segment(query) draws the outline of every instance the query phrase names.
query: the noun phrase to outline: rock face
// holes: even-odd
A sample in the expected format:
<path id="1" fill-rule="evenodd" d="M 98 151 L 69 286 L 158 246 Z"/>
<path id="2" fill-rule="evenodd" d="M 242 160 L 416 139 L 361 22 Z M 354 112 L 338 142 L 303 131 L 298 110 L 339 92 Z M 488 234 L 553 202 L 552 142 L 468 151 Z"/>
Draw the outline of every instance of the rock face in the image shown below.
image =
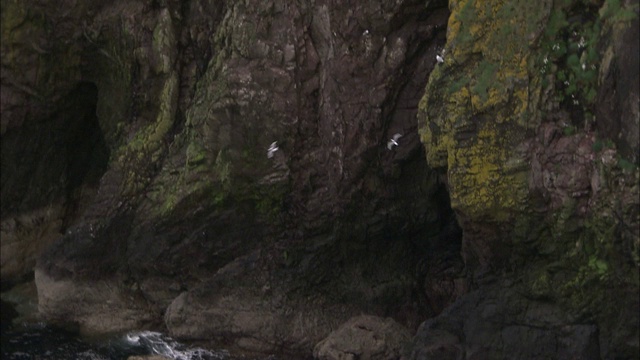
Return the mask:
<path id="1" fill-rule="evenodd" d="M 350 318 L 363 313 L 392 318 L 413 332 L 426 318 L 405 357 L 420 358 L 440 353 L 453 357 L 553 357 L 554 349 L 570 357 L 598 350 L 602 358 L 638 357 L 639 174 L 638 169 L 638 48 L 638 30 L 637 1 L 412 1 L 373 1 L 355 4 L 319 1 L 109 1 L 2 1 L 1 143 L 2 287 L 35 274 L 41 313 L 51 321 L 72 322 L 89 334 L 138 327 L 164 328 L 173 336 L 245 352 L 267 352 L 309 356 L 316 344 Z M 403 135 L 390 151 L 386 145 L 396 132 Z M 280 148 L 270 159 L 266 151 L 275 140 Z"/>
<path id="2" fill-rule="evenodd" d="M 20 238 L 1 245 L 26 259 L 3 260 L 3 281 L 18 281 L 29 274 L 39 254 L 35 274 L 41 312 L 48 320 L 77 323 L 87 333 L 115 331 L 130 327 L 165 327 L 171 335 L 250 352 L 285 352 L 310 354 L 314 345 L 342 323 L 360 312 L 394 317 L 412 328 L 453 300 L 449 293 L 433 307 L 426 303 L 422 284 L 428 272 L 460 265 L 460 235 L 440 175 L 427 167 L 414 118 L 438 49 L 444 42 L 448 10 L 444 2 L 401 1 L 390 5 L 381 0 L 358 6 L 311 2 L 115 1 L 108 3 L 22 3 L 3 1 L 2 102 L 2 214 L 10 225 L 42 208 L 53 209 L 45 221 L 19 221 L 32 234 L 48 224 L 46 236 Z M 399 146 L 390 151 L 385 144 L 396 133 L 402 133 Z M 276 140 L 280 150 L 268 159 L 267 147 Z M 436 248 L 450 260 L 432 263 Z M 18 232 L 2 225 L 16 239 Z"/>
<path id="3" fill-rule="evenodd" d="M 597 4 L 578 1 L 530 3 L 468 0 L 451 2 L 444 62 L 432 72 L 420 108 L 418 120 L 430 167 L 446 169 L 451 202 L 463 230 L 462 255 L 476 292 L 461 296 L 455 306 L 420 327 L 410 358 L 634 358 L 638 356 L 638 299 L 629 294 L 638 292 L 639 237 L 638 162 L 638 85 L 637 66 L 629 70 L 632 77 L 618 78 L 615 68 L 639 61 L 634 46 L 622 48 L 618 42 L 638 35 L 638 1 L 622 4 L 608 0 Z M 497 273 L 508 273 L 509 286 L 493 277 Z M 621 87 L 626 91 L 616 93 L 612 89 Z"/>
<path id="4" fill-rule="evenodd" d="M 411 336 L 408 330 L 390 318 L 385 319 L 373 316 L 364 315 L 352 318 L 315 346 L 314 351 L 314 358 L 322 360 L 346 360 L 351 359 L 374 360 L 386 360 L 399 359 L 403 348 L 409 340 Z"/>
<path id="5" fill-rule="evenodd" d="M 466 295 L 439 316 L 422 324 L 414 339 L 410 354 L 404 357 L 408 359 L 495 359 L 502 358 L 535 359 L 553 358 L 564 359 L 601 359 L 597 326 L 589 323 L 581 323 L 580 319 L 571 318 L 558 306 L 545 301 L 527 299 L 517 294 L 513 285 L 508 283 L 499 283 L 487 287 L 480 291 L 474 291 Z"/>

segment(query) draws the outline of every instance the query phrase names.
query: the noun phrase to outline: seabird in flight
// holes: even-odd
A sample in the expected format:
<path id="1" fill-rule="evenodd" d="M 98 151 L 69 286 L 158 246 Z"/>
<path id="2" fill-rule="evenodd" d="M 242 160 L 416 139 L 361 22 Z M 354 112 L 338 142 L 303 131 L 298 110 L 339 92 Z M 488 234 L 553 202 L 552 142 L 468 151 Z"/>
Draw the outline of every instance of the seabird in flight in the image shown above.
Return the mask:
<path id="1" fill-rule="evenodd" d="M 268 158 L 272 158 L 274 156 L 275 152 L 279 150 L 278 145 L 277 147 L 277 142 L 273 142 L 270 146 L 267 151 L 267 154 Z"/>
<path id="2" fill-rule="evenodd" d="M 389 140 L 387 144 L 387 148 L 390 150 L 392 150 L 394 146 L 398 146 L 399 145 L 398 140 L 404 135 L 397 133 L 393 135 L 392 139 Z"/>

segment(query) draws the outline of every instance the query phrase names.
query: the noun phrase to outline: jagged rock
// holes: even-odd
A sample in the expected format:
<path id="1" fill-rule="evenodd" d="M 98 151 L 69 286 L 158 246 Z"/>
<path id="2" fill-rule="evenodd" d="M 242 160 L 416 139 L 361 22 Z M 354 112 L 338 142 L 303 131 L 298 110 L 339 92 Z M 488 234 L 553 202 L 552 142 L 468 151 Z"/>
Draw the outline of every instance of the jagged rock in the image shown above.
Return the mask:
<path id="1" fill-rule="evenodd" d="M 390 318 L 383 318 L 367 315 L 363 315 L 351 318 L 314 347 L 314 358 L 322 360 L 346 360 L 351 359 L 374 360 L 391 360 L 400 358 L 402 348 L 409 341 L 411 336 L 408 330 Z"/>
<path id="2" fill-rule="evenodd" d="M 620 44 L 638 35 L 637 0 L 626 3 L 568 1 L 563 5 L 550 1 L 527 3 L 467 0 L 451 2 L 444 62 L 432 71 L 417 117 L 429 165 L 446 171 L 450 199 L 464 233 L 461 250 L 471 287 L 478 287 L 481 300 L 494 290 L 485 289 L 501 273 L 507 278 L 523 279 L 522 291 L 525 297 L 542 301 L 584 323 L 553 319 L 549 313 L 540 314 L 558 327 L 538 329 L 526 323 L 513 324 L 513 318 L 492 320 L 498 328 L 485 329 L 473 320 L 464 321 L 465 333 L 444 328 L 459 340 L 446 339 L 448 356 L 458 357 L 461 349 L 467 358 L 481 354 L 478 358 L 539 358 L 559 356 L 586 357 L 589 351 L 600 352 L 602 358 L 637 358 L 640 350 L 637 325 L 640 303 L 629 295 L 638 291 L 639 221 L 638 119 L 638 95 L 637 61 L 636 45 L 625 47 Z M 591 344 L 599 336 L 597 348 L 563 348 L 567 343 Z M 432 349 L 427 334 L 415 345 Z M 457 316 L 447 310 L 441 316 L 446 321 Z M 629 72 L 614 73 L 619 66 L 630 66 Z M 432 350 L 416 350 L 413 357 L 418 358 Z M 468 334 L 466 328 L 480 326 L 480 330 Z M 524 299 L 513 299 L 519 304 L 530 304 Z M 567 328 L 568 334 L 560 334 L 558 328 Z M 487 339 L 472 337 L 491 333 Z M 620 134 L 627 128 L 634 134 Z M 478 305 L 465 305 L 471 311 Z M 497 340 L 503 331 L 504 342 Z"/>
<path id="3" fill-rule="evenodd" d="M 638 65 L 637 36 L 637 1 L 451 1 L 372 1 L 356 4 L 274 0 L 212 1 L 24 1 L 2 1 L 1 141 L 2 279 L 14 283 L 31 275 L 34 260 L 41 314 L 51 321 L 76 323 L 86 332 L 109 332 L 131 327 L 165 327 L 179 338 L 231 344 L 242 351 L 272 351 L 310 356 L 314 344 L 347 319 L 362 313 L 390 316 L 411 329 L 456 302 L 463 313 L 482 300 L 464 295 L 470 288 L 494 298 L 496 278 L 519 280 L 516 312 L 545 303 L 555 310 L 539 314 L 550 323 L 539 328 L 500 317 L 486 339 L 463 336 L 459 327 L 421 327 L 433 337 L 417 337 L 413 350 L 460 356 L 515 352 L 525 358 L 550 353 L 554 344 L 578 356 L 597 332 L 601 358 L 638 358 L 638 208 Z M 438 322 L 459 324 L 455 315 L 445 309 Z M 270 159 L 265 150 L 276 140 L 280 150 Z M 388 150 L 387 140 L 402 133 L 398 146 Z M 491 342 L 502 332 L 507 342 Z"/>
<path id="4" fill-rule="evenodd" d="M 290 296 L 287 284 L 279 284 L 268 278 L 267 273 L 260 265 L 260 253 L 253 253 L 248 256 L 240 258 L 220 269 L 212 279 L 176 297 L 167 309 L 165 316 L 165 323 L 172 337 L 184 339 L 211 339 L 225 341 L 225 348 L 240 353 L 273 353 L 282 352 L 299 356 L 309 353 L 314 344 L 330 331 L 355 313 L 357 307 L 333 304 L 318 297 L 306 298 L 294 298 Z"/>
<path id="5" fill-rule="evenodd" d="M 59 205 L 42 208 L 15 216 L 7 216 L 3 218 L 0 228 L 1 245 L 0 250 L 0 266 L 3 282 L 14 283 L 23 279 L 33 272 L 36 260 L 44 248 L 51 245 L 54 241 L 62 237 L 60 230 L 63 225 L 63 218 L 64 208 Z"/>
<path id="6" fill-rule="evenodd" d="M 499 286 L 493 285 L 480 291 L 474 291 L 466 295 L 440 315 L 422 324 L 413 340 L 413 344 L 403 359 L 433 360 L 438 359 L 485 359 L 506 358 L 529 359 L 554 358 L 565 359 L 600 359 L 600 347 L 597 326 L 587 323 L 581 323 L 562 311 L 559 306 L 539 301 L 533 301 L 520 295 L 513 285 L 501 283 Z"/>
<path id="7" fill-rule="evenodd" d="M 58 280 L 49 278 L 45 272 L 36 269 L 35 280 L 38 291 L 38 310 L 40 314 L 44 314 L 47 320 L 63 324 L 76 324 L 81 334 L 89 336 L 139 328 L 154 320 L 154 316 L 143 299 L 136 298 L 135 293 L 118 288 L 120 284 L 112 279 L 99 281 L 84 281 Z"/>
<path id="8" fill-rule="evenodd" d="M 410 296 L 416 264 L 436 234 L 453 216 L 437 174 L 425 166 L 414 118 L 438 46 L 444 42 L 447 9 L 441 1 L 426 6 L 417 1 L 327 5 L 281 1 L 225 3 L 196 0 L 184 6 L 178 1 L 155 2 L 142 0 L 63 9 L 71 4 L 9 3 L 3 10 L 3 97 L 2 212 L 19 216 L 52 203 L 63 204 L 58 240 L 40 254 L 36 272 L 41 314 L 50 321 L 72 321 L 88 332 L 108 332 L 159 321 L 168 312 L 169 330 L 176 335 L 224 340 L 231 330 L 192 320 L 199 312 L 182 298 L 187 295 L 195 303 L 211 304 L 210 312 L 229 311 L 232 319 L 241 318 L 242 309 L 226 307 L 205 290 L 220 279 L 219 272 L 253 253 L 266 278 L 256 280 L 251 272 L 241 271 L 234 275 L 236 285 L 222 286 L 216 296 L 241 296 L 269 326 L 254 332 L 254 323 L 232 320 L 235 339 L 247 349 L 265 350 L 283 343 L 306 352 L 335 325 L 360 312 L 392 314 L 413 327 L 431 311 L 419 308 L 419 295 Z M 309 339 L 296 335 L 296 321 L 289 312 L 307 313 L 310 322 L 302 324 Z M 395 133 L 402 133 L 402 146 L 389 152 L 385 142 Z M 264 300 L 287 305 L 270 320 Z M 276 140 L 280 149 L 272 159 L 266 158 L 265 149 Z M 336 318 L 322 324 L 319 313 L 329 308 Z M 30 169 L 21 163 L 38 164 L 35 180 L 30 180 Z M 45 32 L 41 19 L 57 31 Z M 36 107 L 43 91 L 46 106 Z M 269 331 L 270 327 L 281 329 L 276 338 Z M 24 262 L 20 271 L 28 271 L 32 263 Z M 254 294 L 253 287 L 273 290 Z M 181 315 L 166 309 L 181 308 Z"/>

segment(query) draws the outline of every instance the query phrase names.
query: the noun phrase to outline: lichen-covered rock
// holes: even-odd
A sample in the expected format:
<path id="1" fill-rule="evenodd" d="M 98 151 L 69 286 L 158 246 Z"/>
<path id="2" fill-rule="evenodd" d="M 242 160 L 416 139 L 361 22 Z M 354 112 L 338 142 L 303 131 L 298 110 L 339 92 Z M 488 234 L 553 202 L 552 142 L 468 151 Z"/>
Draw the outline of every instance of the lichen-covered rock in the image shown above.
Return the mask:
<path id="1" fill-rule="evenodd" d="M 443 50 L 445 61 L 437 67 L 431 75 L 420 106 L 419 120 L 421 136 L 430 166 L 446 168 L 452 205 L 458 212 L 469 234 L 478 233 L 474 238 L 474 245 L 467 241 L 466 261 L 472 268 L 489 266 L 488 262 L 496 263 L 510 255 L 504 250 L 497 227 L 507 222 L 527 207 L 528 191 L 528 166 L 525 152 L 519 148 L 529 132 L 541 121 L 536 115 L 541 89 L 540 80 L 528 74 L 535 59 L 531 51 L 535 38 L 539 37 L 552 6 L 550 2 L 536 2 L 525 5 L 499 2 L 456 1 L 450 4 L 452 13 L 447 30 L 447 44 Z M 481 228 L 480 222 L 491 223 L 497 234 Z"/>
<path id="2" fill-rule="evenodd" d="M 564 2 L 498 2 L 469 0 L 452 2 L 444 60 L 432 73 L 420 106 L 418 119 L 429 165 L 446 170 L 452 206 L 458 215 L 464 234 L 462 248 L 465 264 L 472 273 L 481 298 L 491 294 L 483 283 L 497 271 L 521 279 L 525 297 L 547 301 L 576 319 L 584 319 L 598 328 L 585 331 L 602 358 L 633 358 L 638 356 L 637 329 L 639 302 L 632 294 L 639 292 L 639 201 L 637 153 L 640 146 L 633 135 L 621 135 L 619 129 L 638 129 L 638 115 L 632 104 L 638 102 L 638 78 L 614 73 L 617 66 L 638 62 L 638 54 L 617 45 L 624 39 L 637 38 L 638 3 L 568 1 Z M 555 336 L 524 329 L 515 329 L 518 348 L 499 350 L 504 344 L 487 342 L 482 356 L 497 357 L 536 358 L 536 350 L 553 357 Z M 458 341 L 448 347 L 451 357 L 461 352 L 468 357 L 474 354 L 469 336 L 453 332 Z M 476 311 L 477 303 L 465 305 L 465 295 L 457 311 Z M 612 104 L 621 104 L 616 111 L 603 110 Z M 610 90 L 618 85 L 629 91 L 615 92 Z M 509 310 L 502 305 L 496 305 L 501 313 Z M 456 317 L 445 310 L 444 318 Z M 413 357 L 423 356 L 417 349 Z"/>
<path id="3" fill-rule="evenodd" d="M 383 318 L 367 315 L 362 315 L 350 319 L 314 347 L 314 358 L 321 360 L 347 360 L 351 359 L 374 360 L 388 360 L 399 359 L 403 348 L 410 338 L 409 331 L 401 325 L 389 318 Z"/>

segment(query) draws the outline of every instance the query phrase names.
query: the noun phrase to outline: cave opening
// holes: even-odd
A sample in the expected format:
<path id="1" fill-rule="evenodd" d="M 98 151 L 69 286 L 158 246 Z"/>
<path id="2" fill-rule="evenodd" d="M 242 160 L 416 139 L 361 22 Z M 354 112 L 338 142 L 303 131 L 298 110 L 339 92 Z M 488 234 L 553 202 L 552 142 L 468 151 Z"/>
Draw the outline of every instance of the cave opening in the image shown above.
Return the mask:
<path id="1" fill-rule="evenodd" d="M 410 231 L 399 231 L 394 237 L 401 240 L 397 246 L 402 249 L 398 252 L 405 255 L 398 259 L 398 267 L 404 270 L 404 274 L 412 279 L 403 304 L 400 308 L 392 304 L 387 309 L 385 315 L 392 317 L 414 331 L 424 321 L 438 315 L 468 291 L 468 285 L 465 265 L 462 253 L 463 229 L 459 224 L 457 216 L 451 205 L 449 190 L 444 182 L 438 181 L 431 189 L 431 194 L 424 196 L 430 199 L 427 206 Z M 437 172 L 428 168 L 424 162 L 425 171 Z"/>
<path id="2" fill-rule="evenodd" d="M 466 292 L 467 286 L 465 266 L 461 251 L 462 247 L 463 231 L 459 223 L 455 212 L 452 208 L 448 188 L 444 183 L 439 183 L 433 195 L 434 202 L 437 206 L 439 218 L 437 223 L 438 229 L 435 235 L 425 237 L 426 242 L 422 245 L 419 258 L 416 264 L 416 277 L 418 291 L 428 307 L 428 318 L 439 314 L 459 297 Z"/>
<path id="3" fill-rule="evenodd" d="M 26 118 L 21 127 L 7 131 L 2 137 L 1 170 L 2 250 L 6 258 L 13 259 L 2 263 L 2 279 L 20 281 L 31 274 L 37 258 L 42 250 L 62 235 L 77 219 L 96 193 L 100 180 L 107 168 L 109 157 L 109 150 L 96 114 L 96 107 L 98 99 L 98 87 L 92 82 L 81 82 L 65 95 L 50 105 L 52 109 L 46 119 Z"/>
<path id="4" fill-rule="evenodd" d="M 95 84 L 83 81 L 53 106 L 52 115 L 45 119 L 27 119 L 22 127 L 4 134 L 2 138 L 2 214 L 19 214 L 61 201 L 68 203 L 78 200 L 83 187 L 96 187 L 107 166 L 109 158 L 109 151 L 96 114 L 98 90 Z"/>
<path id="5" fill-rule="evenodd" d="M 66 185 L 64 191 L 67 204 L 65 220 L 65 227 L 71 224 L 82 209 L 93 196 L 99 185 L 99 181 L 107 168 L 110 154 L 107 144 L 96 113 L 96 109 L 98 98 L 98 90 L 95 84 L 90 82 L 83 82 L 69 95 L 80 101 L 75 104 L 68 119 L 68 135 L 64 138 L 62 151 L 66 156 Z"/>

